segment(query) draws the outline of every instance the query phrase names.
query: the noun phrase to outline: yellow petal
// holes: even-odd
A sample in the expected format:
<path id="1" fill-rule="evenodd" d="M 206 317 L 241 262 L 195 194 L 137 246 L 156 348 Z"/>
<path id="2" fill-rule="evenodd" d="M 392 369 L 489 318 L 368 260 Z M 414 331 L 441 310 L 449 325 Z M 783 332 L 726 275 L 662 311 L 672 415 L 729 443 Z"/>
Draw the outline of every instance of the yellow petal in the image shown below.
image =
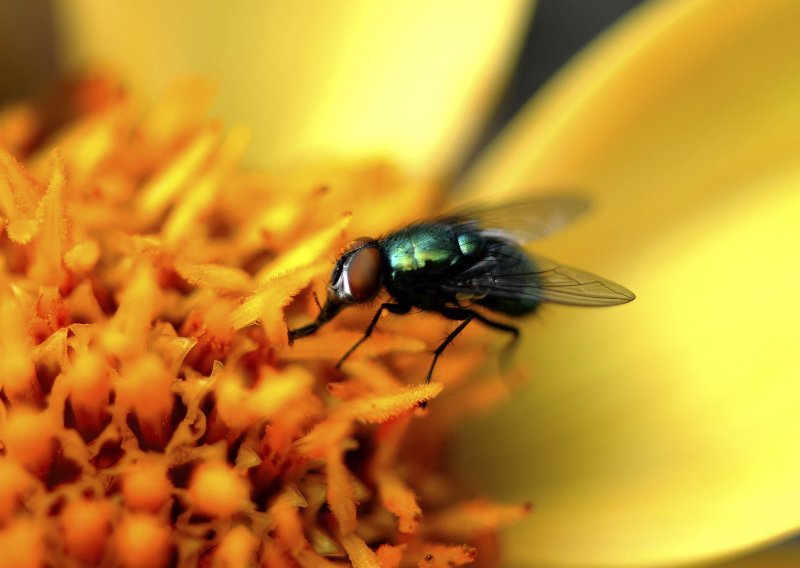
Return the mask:
<path id="1" fill-rule="evenodd" d="M 478 553 L 476 549 L 466 545 L 451 545 L 431 544 L 423 543 L 422 549 L 425 553 L 417 565 L 421 568 L 444 568 L 454 566 L 459 566 L 471 563 L 475 561 Z"/>
<path id="2" fill-rule="evenodd" d="M 252 124 L 255 138 L 249 158 L 274 166 L 312 153 L 358 155 L 388 152 L 415 170 L 434 170 L 440 174 L 464 152 L 505 78 L 512 55 L 524 29 L 532 3 L 515 0 L 500 3 L 426 2 L 376 3 L 369 0 L 285 2 L 232 5 L 207 0 L 200 2 L 109 4 L 101 0 L 74 5 L 67 2 L 58 4 L 58 19 L 63 32 L 60 51 L 69 67 L 100 59 L 119 62 L 132 83 L 148 88 L 151 96 L 160 92 L 173 77 L 189 73 L 209 76 L 220 84 L 219 114 L 228 122 Z M 209 30 L 214 30 L 214 41 L 209 41 Z"/>
<path id="3" fill-rule="evenodd" d="M 186 261 L 176 261 L 175 266 L 178 273 L 190 283 L 199 287 L 208 287 L 218 292 L 234 294 L 245 294 L 252 289 L 252 280 L 249 274 L 242 269 L 216 264 L 199 264 Z"/>
<path id="4" fill-rule="evenodd" d="M 137 353 L 144 349 L 146 339 L 153 317 L 158 311 L 161 298 L 153 269 L 149 265 L 141 264 L 133 273 L 129 283 L 120 295 L 119 307 L 103 337 L 104 345 L 110 352 L 122 357 Z"/>
<path id="5" fill-rule="evenodd" d="M 295 399 L 306 393 L 312 382 L 312 376 L 301 368 L 289 368 L 284 372 L 266 373 L 261 378 L 258 384 L 253 390 L 243 406 L 261 418 L 269 418 L 284 406 L 293 404 Z"/>
<path id="6" fill-rule="evenodd" d="M 263 283 L 276 276 L 299 268 L 307 266 L 316 261 L 323 255 L 330 252 L 342 235 L 345 228 L 350 222 L 350 214 L 346 213 L 333 225 L 310 235 L 285 252 L 273 262 L 264 267 L 255 277 L 258 282 Z"/>
<path id="7" fill-rule="evenodd" d="M 41 397 L 41 389 L 36 379 L 36 371 L 31 357 L 29 339 L 22 311 L 16 300 L 9 291 L 3 290 L 0 299 L 0 327 L 3 331 L 0 341 L 0 374 L 4 391 L 12 402 L 23 402 L 34 403 Z"/>
<path id="8" fill-rule="evenodd" d="M 162 567 L 166 565 L 170 542 L 170 530 L 168 526 L 162 524 L 156 517 L 144 514 L 127 514 L 117 528 L 114 535 L 117 557 L 125 568 Z"/>
<path id="9" fill-rule="evenodd" d="M 5 526 L 0 532 L 0 565 L 7 566 L 13 566 L 21 568 L 39 568 L 45 565 L 44 531 L 41 525 L 32 519 L 28 518 L 20 518 Z"/>
<path id="10" fill-rule="evenodd" d="M 384 506 L 398 518 L 398 527 L 401 533 L 414 533 L 417 529 L 421 512 L 414 492 L 393 472 L 386 471 L 377 477 L 376 481 Z"/>
<path id="11" fill-rule="evenodd" d="M 258 549 L 259 541 L 244 525 L 238 525 L 232 529 L 221 539 L 220 544 L 214 554 L 214 559 L 219 565 L 228 567 L 245 566 L 253 565 L 252 559 Z"/>
<path id="12" fill-rule="evenodd" d="M 294 269 L 290 271 L 268 279 L 254 294 L 250 296 L 231 313 L 231 325 L 238 330 L 247 326 L 262 318 L 273 320 L 282 318 L 282 308 L 289 303 L 292 297 L 308 284 L 311 278 L 320 271 L 321 265 L 312 265 Z"/>
<path id="13" fill-rule="evenodd" d="M 193 473 L 189 486 L 189 493 L 192 499 L 192 504 L 199 513 L 217 517 L 228 517 L 247 506 L 247 488 L 245 480 L 232 468 L 227 464 L 215 462 L 204 462 Z"/>
<path id="14" fill-rule="evenodd" d="M 11 517 L 17 510 L 20 503 L 20 496 L 28 492 L 35 483 L 34 478 L 19 464 L 7 459 L 0 462 L 0 519 L 5 525 Z"/>
<path id="15" fill-rule="evenodd" d="M 212 163 L 198 181 L 190 186 L 187 192 L 178 203 L 165 222 L 164 233 L 164 241 L 174 249 L 188 235 L 206 229 L 204 222 L 215 204 L 219 193 L 225 188 L 225 183 L 229 178 L 232 170 L 239 165 L 249 143 L 249 129 L 239 125 L 226 134 Z"/>
<path id="16" fill-rule="evenodd" d="M 363 336 L 363 332 L 356 332 L 337 330 L 332 332 L 323 330 L 293 345 L 292 350 L 283 354 L 283 358 L 290 359 L 324 358 L 334 360 L 339 360 L 343 356 L 342 346 L 353 345 Z M 369 341 L 364 343 L 352 356 L 353 361 L 391 352 L 402 352 L 415 353 L 423 351 L 425 347 L 425 343 L 414 337 L 382 333 L 372 333 Z"/>
<path id="17" fill-rule="evenodd" d="M 380 442 L 376 448 L 372 466 L 372 475 L 385 508 L 398 517 L 398 529 L 404 533 L 412 533 L 416 531 L 422 514 L 415 493 L 410 489 L 394 466 L 400 443 L 404 439 L 411 417 L 411 413 L 407 412 L 393 420 L 385 422 L 381 425 L 378 438 Z"/>
<path id="18" fill-rule="evenodd" d="M 63 198 L 65 181 L 64 162 L 57 152 L 52 155 L 52 168 L 49 186 L 45 195 L 42 199 L 36 214 L 36 220 L 39 228 L 37 238 L 35 257 L 30 271 L 31 277 L 43 285 L 54 286 L 59 284 L 61 277 L 62 257 L 66 251 L 68 226 Z"/>
<path id="19" fill-rule="evenodd" d="M 400 388 L 389 394 L 363 397 L 343 405 L 338 409 L 337 416 L 348 418 L 370 423 L 384 422 L 436 397 L 442 391 L 443 387 L 442 383 L 431 382 Z"/>
<path id="20" fill-rule="evenodd" d="M 716 565 L 715 568 L 793 568 L 800 565 L 800 545 L 791 541 L 785 544 L 768 547 L 767 549 Z"/>
<path id="21" fill-rule="evenodd" d="M 800 430 L 798 363 L 794 346 L 800 307 L 795 284 L 800 273 L 795 244 L 800 241 L 799 169 L 800 75 L 796 71 L 800 41 L 794 25 L 800 17 L 800 3 L 703 2 L 653 2 L 596 43 L 536 99 L 468 181 L 466 188 L 578 187 L 595 196 L 598 212 L 540 251 L 620 281 L 639 294 L 634 304 L 605 311 L 551 309 L 545 325 L 527 325 L 523 358 L 538 370 L 533 387 L 516 395 L 508 410 L 466 433 L 461 442 L 467 472 L 472 467 L 502 498 L 534 501 L 536 509 L 527 522 L 510 532 L 510 562 L 522 565 L 658 565 L 692 561 L 728 554 L 797 529 L 800 500 L 800 455 L 795 450 Z"/>
<path id="22" fill-rule="evenodd" d="M 384 568 L 398 568 L 402 560 L 403 554 L 406 548 L 406 544 L 394 546 L 385 544 L 381 544 L 377 549 L 375 553 L 381 566 Z"/>
<path id="23" fill-rule="evenodd" d="M 356 505 L 353 484 L 350 473 L 343 461 L 343 449 L 338 444 L 328 449 L 325 456 L 327 479 L 327 501 L 331 510 L 336 518 L 340 529 L 344 534 L 348 534 L 355 530 L 357 522 L 356 515 Z"/>
<path id="24" fill-rule="evenodd" d="M 94 240 L 88 240 L 77 244 L 64 254 L 64 264 L 71 270 L 77 272 L 88 271 L 92 269 L 99 259 L 100 254 L 100 250 L 98 242 Z"/>
<path id="25" fill-rule="evenodd" d="M 0 148 L 0 206 L 5 216 L 11 221 L 30 219 L 34 216 L 42 191 L 37 182 L 29 175 L 25 169 L 7 150 Z"/>
<path id="26" fill-rule="evenodd" d="M 141 190 L 137 197 L 137 207 L 142 214 L 152 218 L 163 212 L 164 209 L 174 201 L 182 191 L 186 191 L 189 184 L 197 178 L 219 142 L 219 133 L 217 128 L 209 127 L 200 130 L 186 146 L 159 172 Z"/>
<path id="27" fill-rule="evenodd" d="M 96 564 L 100 561 L 107 545 L 108 537 L 112 530 L 112 521 L 113 509 L 107 501 L 81 498 L 69 502 L 60 514 L 60 523 L 66 551 L 71 556 L 89 564 Z"/>
<path id="28" fill-rule="evenodd" d="M 381 568 L 381 564 L 378 559 L 377 555 L 372 551 L 362 538 L 354 534 L 350 534 L 341 536 L 342 544 L 347 551 L 349 559 L 355 568 Z"/>

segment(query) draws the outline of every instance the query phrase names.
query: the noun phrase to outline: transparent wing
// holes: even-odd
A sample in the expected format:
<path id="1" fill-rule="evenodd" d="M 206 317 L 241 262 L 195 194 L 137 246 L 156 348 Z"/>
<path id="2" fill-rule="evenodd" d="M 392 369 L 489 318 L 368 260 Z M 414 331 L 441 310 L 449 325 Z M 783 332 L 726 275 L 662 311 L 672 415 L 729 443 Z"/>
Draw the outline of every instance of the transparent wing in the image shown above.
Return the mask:
<path id="1" fill-rule="evenodd" d="M 528 256 L 535 269 L 519 271 L 519 259 L 509 258 L 507 263 L 501 258 L 494 258 L 489 266 L 475 267 L 447 284 L 444 288 L 462 298 L 475 300 L 488 297 L 508 299 L 521 299 L 580 306 L 609 306 L 623 304 L 635 300 L 635 295 L 623 286 L 601 277 L 576 268 L 562 265 L 538 256 Z"/>
<path id="2" fill-rule="evenodd" d="M 474 224 L 481 229 L 484 234 L 508 238 L 520 244 L 541 238 L 563 227 L 589 209 L 589 200 L 579 195 L 563 194 L 535 197 L 493 204 L 469 204 L 445 213 L 439 220 L 454 225 L 467 225 Z"/>

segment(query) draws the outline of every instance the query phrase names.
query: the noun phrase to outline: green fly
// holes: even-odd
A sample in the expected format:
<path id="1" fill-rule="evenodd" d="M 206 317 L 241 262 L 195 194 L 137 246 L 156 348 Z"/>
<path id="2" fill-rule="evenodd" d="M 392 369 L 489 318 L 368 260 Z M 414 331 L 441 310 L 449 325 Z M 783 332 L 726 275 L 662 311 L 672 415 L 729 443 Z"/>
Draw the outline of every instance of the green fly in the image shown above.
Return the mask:
<path id="1" fill-rule="evenodd" d="M 524 250 L 521 245 L 552 233 L 588 210 L 588 201 L 578 196 L 553 196 L 534 198 L 495 205 L 469 207 L 408 225 L 379 238 L 360 238 L 351 243 L 337 259 L 327 286 L 327 299 L 314 322 L 289 331 L 289 343 L 314 333 L 347 306 L 370 302 L 384 289 L 392 299 L 379 306 L 363 335 L 339 360 L 337 368 L 370 336 L 384 311 L 399 315 L 408 313 L 413 309 L 435 312 L 448 319 L 460 322 L 434 351 L 426 382 L 430 381 L 437 360 L 448 345 L 474 320 L 494 329 L 510 334 L 515 341 L 520 335 L 519 328 L 506 321 L 498 321 L 493 314 L 502 314 L 512 319 L 531 314 L 544 302 L 584 306 L 611 306 L 629 302 L 636 297 L 627 289 L 601 277 L 547 260 Z"/>

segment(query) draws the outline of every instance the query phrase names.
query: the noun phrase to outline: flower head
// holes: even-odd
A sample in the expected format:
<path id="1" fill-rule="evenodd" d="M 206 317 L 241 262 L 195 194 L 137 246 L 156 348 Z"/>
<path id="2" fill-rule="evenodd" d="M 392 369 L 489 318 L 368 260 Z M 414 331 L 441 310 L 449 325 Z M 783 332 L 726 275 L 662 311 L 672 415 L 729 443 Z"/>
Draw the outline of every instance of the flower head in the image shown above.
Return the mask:
<path id="1" fill-rule="evenodd" d="M 422 384 L 419 357 L 429 338 L 398 327 L 382 332 L 339 373 L 331 365 L 359 335 L 353 326 L 370 314 L 354 311 L 343 325 L 332 325 L 291 349 L 287 343 L 287 321 L 307 317 L 313 309 L 309 285 L 330 271 L 329 258 L 343 245 L 346 231 L 369 231 L 400 197 L 422 208 L 429 193 L 381 163 L 319 168 L 317 184 L 293 183 L 290 174 L 268 176 L 241 171 L 239 164 L 248 142 L 244 128 L 225 129 L 203 118 L 194 96 L 206 88 L 201 82 L 184 83 L 144 115 L 108 76 L 91 76 L 61 92 L 62 103 L 76 111 L 52 133 L 34 124 L 2 140 L 0 194 L 4 230 L 0 296 L 3 360 L 2 438 L 0 536 L 15 545 L 1 547 L 7 562 L 60 565 L 77 562 L 135 567 L 215 562 L 221 565 L 332 565 L 330 559 L 348 557 L 355 566 L 451 565 L 492 558 L 492 548 L 480 545 L 502 525 L 524 515 L 527 507 L 466 500 L 439 455 L 463 404 L 493 382 L 464 383 L 478 357 L 468 369 L 444 363 L 435 383 Z M 6 125 L 20 123 L 20 112 L 37 118 L 36 108 L 21 106 L 3 115 Z M 351 214 L 346 207 L 355 198 L 370 200 L 372 215 Z M 325 172 L 338 172 L 337 186 L 328 186 Z M 478 338 L 453 349 L 465 353 Z M 445 330 L 432 322 L 428 337 Z M 436 399 L 436 404 L 423 411 L 419 404 Z"/>

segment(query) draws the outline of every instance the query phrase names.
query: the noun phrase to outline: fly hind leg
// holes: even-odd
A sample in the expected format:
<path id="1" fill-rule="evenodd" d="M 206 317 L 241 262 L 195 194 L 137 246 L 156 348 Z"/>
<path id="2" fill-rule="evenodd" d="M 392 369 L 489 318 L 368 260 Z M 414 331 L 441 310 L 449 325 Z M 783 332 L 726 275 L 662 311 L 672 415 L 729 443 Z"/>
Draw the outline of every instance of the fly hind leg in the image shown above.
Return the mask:
<path id="1" fill-rule="evenodd" d="M 468 309 L 458 308 L 444 308 L 438 311 L 445 317 L 452 320 L 462 321 L 443 341 L 434 351 L 434 356 L 430 367 L 426 377 L 425 383 L 429 383 L 431 379 L 434 368 L 439 357 L 450 343 L 459 335 L 470 322 L 478 316 L 477 312 Z"/>
<path id="2" fill-rule="evenodd" d="M 386 310 L 391 313 L 400 315 L 408 313 L 410 310 L 410 306 L 403 304 L 387 303 L 383 303 L 378 309 L 363 335 L 340 359 L 335 366 L 338 370 L 348 357 L 370 336 L 377 324 L 383 311 Z"/>
<path id="3" fill-rule="evenodd" d="M 485 325 L 494 329 L 508 333 L 513 336 L 510 342 L 504 347 L 500 357 L 500 364 L 501 370 L 507 370 L 508 364 L 516 346 L 520 335 L 520 330 L 516 327 L 502 322 L 498 322 L 490 319 L 475 311 L 475 319 L 476 319 Z"/>
<path id="4" fill-rule="evenodd" d="M 430 382 L 434 368 L 438 358 L 444 350 L 463 330 L 473 319 L 479 321 L 485 325 L 494 329 L 508 333 L 514 336 L 512 340 L 504 350 L 502 360 L 506 361 L 510 355 L 520 335 L 519 329 L 514 326 L 492 320 L 478 312 L 470 309 L 462 308 L 447 308 L 440 310 L 441 314 L 449 319 L 463 321 L 445 339 L 437 348 L 434 352 L 434 357 L 430 368 L 426 378 L 426 383 Z"/>

